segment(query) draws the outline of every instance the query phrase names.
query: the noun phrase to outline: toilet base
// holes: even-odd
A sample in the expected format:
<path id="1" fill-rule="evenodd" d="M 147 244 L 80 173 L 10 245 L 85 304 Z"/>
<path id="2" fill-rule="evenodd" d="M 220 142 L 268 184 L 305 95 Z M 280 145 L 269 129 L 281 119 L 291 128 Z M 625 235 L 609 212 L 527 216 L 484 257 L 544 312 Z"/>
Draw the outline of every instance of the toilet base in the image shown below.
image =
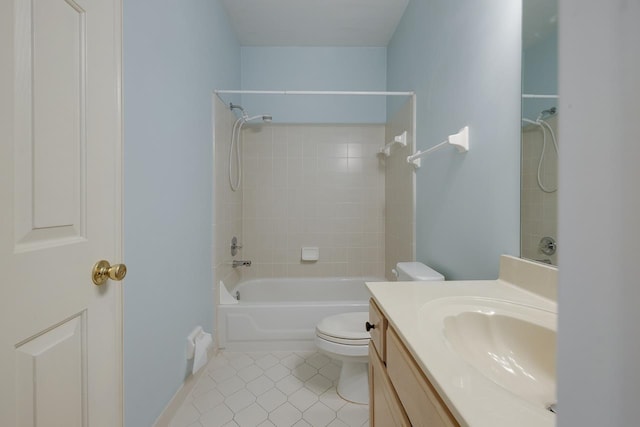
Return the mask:
<path id="1" fill-rule="evenodd" d="M 337 387 L 337 392 L 340 397 L 350 402 L 360 404 L 369 404 L 369 382 L 368 373 L 369 375 L 368 363 L 347 361 L 343 360 L 341 371 Z"/>

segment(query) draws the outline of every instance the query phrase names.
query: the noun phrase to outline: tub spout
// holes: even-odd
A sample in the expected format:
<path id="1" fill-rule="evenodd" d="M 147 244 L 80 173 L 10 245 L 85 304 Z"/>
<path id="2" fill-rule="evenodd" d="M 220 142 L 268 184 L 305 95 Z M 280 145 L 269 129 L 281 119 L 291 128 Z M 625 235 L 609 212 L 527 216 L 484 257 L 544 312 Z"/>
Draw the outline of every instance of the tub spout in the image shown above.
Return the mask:
<path id="1" fill-rule="evenodd" d="M 242 266 L 246 266 L 247 267 L 251 266 L 251 264 L 252 262 L 248 260 L 233 260 L 232 263 L 232 267 L 235 268 Z"/>

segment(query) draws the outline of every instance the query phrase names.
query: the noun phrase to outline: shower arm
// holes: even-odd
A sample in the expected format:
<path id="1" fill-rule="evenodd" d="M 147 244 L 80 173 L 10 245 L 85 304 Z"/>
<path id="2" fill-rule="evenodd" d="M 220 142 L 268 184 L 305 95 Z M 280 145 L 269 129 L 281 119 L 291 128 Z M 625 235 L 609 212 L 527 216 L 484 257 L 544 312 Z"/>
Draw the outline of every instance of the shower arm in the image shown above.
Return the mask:
<path id="1" fill-rule="evenodd" d="M 248 118 L 247 114 L 242 106 L 234 104 L 231 102 L 230 101 L 229 106 L 230 110 L 232 111 L 235 109 L 239 109 L 242 113 L 242 119 L 243 117 L 246 121 L 247 116 Z"/>

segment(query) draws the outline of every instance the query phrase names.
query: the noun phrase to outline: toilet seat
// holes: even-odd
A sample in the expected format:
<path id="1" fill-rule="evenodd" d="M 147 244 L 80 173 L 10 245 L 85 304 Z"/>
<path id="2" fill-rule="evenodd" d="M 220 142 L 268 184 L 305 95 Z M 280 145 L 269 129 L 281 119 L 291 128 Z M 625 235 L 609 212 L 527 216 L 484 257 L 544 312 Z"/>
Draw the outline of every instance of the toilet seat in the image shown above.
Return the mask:
<path id="1" fill-rule="evenodd" d="M 326 317 L 317 324 L 315 341 L 318 349 L 333 358 L 342 361 L 342 365 L 337 387 L 337 394 L 348 401 L 360 404 L 367 404 L 369 396 L 368 366 L 370 334 L 366 331 L 365 324 L 368 319 L 368 312 L 352 312 Z"/>
<path id="2" fill-rule="evenodd" d="M 368 312 L 353 312 L 351 313 L 345 313 L 327 317 L 320 321 L 316 327 L 316 335 L 321 338 L 338 344 L 349 345 L 358 345 L 367 346 L 370 340 L 370 335 L 365 328 L 365 324 L 368 319 Z"/>
<path id="3" fill-rule="evenodd" d="M 323 338 L 319 336 L 316 336 L 315 341 L 317 348 L 326 353 L 331 355 L 333 358 L 344 361 L 347 360 L 351 360 L 361 362 L 368 362 L 368 345 L 353 345 L 337 343 Z"/>
<path id="4" fill-rule="evenodd" d="M 356 340 L 352 339 L 347 339 L 324 334 L 316 330 L 316 336 L 330 342 L 343 345 L 356 346 L 367 346 L 371 338 L 360 339 Z"/>

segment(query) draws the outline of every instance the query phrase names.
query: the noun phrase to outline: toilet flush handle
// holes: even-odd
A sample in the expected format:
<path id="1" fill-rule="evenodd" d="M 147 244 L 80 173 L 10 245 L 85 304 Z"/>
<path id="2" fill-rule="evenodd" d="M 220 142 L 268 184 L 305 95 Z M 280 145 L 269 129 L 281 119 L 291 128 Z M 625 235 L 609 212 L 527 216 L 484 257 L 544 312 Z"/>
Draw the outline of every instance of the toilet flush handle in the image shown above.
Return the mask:
<path id="1" fill-rule="evenodd" d="M 375 329 L 375 325 L 370 323 L 367 321 L 365 324 L 366 331 L 368 332 L 372 329 Z"/>

